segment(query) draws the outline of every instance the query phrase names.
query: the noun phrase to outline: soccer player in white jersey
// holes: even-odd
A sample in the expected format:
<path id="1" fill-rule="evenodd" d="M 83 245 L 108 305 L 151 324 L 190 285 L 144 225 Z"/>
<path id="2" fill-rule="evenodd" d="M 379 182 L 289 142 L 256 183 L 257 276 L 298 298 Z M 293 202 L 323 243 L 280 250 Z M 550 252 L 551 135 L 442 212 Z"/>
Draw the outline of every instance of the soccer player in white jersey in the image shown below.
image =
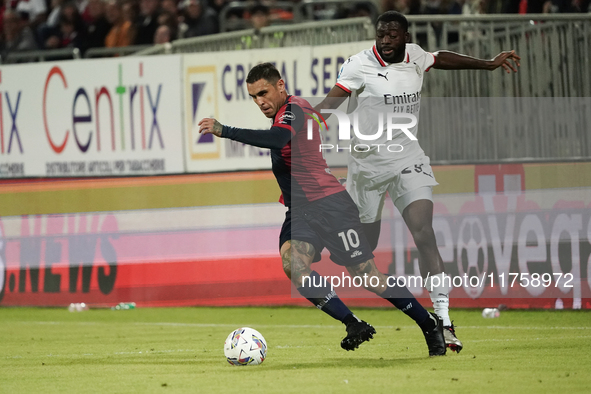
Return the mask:
<path id="1" fill-rule="evenodd" d="M 378 112 L 396 113 L 408 119 L 408 133 L 394 132 L 390 141 L 385 131 L 379 140 L 371 141 L 371 149 L 351 150 L 348 166 L 347 189 L 358 206 L 367 237 L 375 250 L 379 237 L 382 209 L 387 192 L 407 224 L 419 252 L 419 266 L 436 313 L 444 321 L 446 345 L 450 350 L 460 352 L 464 346 L 456 337 L 453 324 L 449 316 L 449 293 L 451 289 L 443 285 L 444 267 L 437 246 L 432 223 L 433 212 L 432 187 L 438 184 L 435 179 L 429 161 L 418 142 L 409 138 L 410 133 L 416 137 L 418 124 L 420 100 L 423 78 L 430 68 L 443 69 L 471 69 L 494 70 L 502 66 L 507 73 L 516 72 L 521 58 L 513 51 L 502 52 L 491 60 L 479 59 L 449 51 L 427 52 L 417 45 L 410 43 L 407 19 L 401 13 L 389 11 L 379 16 L 376 25 L 376 40 L 374 46 L 351 57 L 343 64 L 335 85 L 324 100 L 315 109 L 319 111 L 338 108 L 347 97 L 355 95 L 358 99 L 359 128 L 367 128 L 365 135 L 374 134 L 378 128 Z M 382 118 L 383 131 L 387 129 L 387 116 Z M 360 141 L 352 137 L 351 146 L 359 142 L 367 144 L 369 141 Z M 412 125 L 412 116 L 416 117 L 416 124 Z"/>

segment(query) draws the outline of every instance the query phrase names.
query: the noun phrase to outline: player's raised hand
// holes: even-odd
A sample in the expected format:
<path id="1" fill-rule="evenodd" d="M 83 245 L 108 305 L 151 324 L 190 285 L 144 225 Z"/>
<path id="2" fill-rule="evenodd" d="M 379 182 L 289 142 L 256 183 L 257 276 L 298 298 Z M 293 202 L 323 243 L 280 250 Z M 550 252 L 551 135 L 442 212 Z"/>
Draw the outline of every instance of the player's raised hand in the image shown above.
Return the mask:
<path id="1" fill-rule="evenodd" d="M 199 134 L 213 134 L 218 137 L 221 137 L 222 131 L 222 124 L 214 118 L 204 118 L 198 123 L 199 127 Z"/>
<path id="2" fill-rule="evenodd" d="M 520 57 L 516 54 L 514 50 L 509 51 L 505 51 L 498 54 L 493 60 L 493 70 L 499 67 L 503 67 L 507 73 L 513 72 L 517 72 L 517 67 L 520 67 Z"/>

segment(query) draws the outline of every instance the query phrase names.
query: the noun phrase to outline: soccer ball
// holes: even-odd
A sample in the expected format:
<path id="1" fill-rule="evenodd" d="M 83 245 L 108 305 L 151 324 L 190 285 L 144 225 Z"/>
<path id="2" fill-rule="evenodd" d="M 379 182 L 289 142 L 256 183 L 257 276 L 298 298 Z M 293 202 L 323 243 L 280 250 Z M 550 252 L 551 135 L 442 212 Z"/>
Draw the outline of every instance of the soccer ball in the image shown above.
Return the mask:
<path id="1" fill-rule="evenodd" d="M 251 328 L 245 327 L 234 330 L 227 338 L 224 345 L 224 353 L 229 363 L 236 366 L 253 365 L 261 364 L 265 360 L 267 351 L 267 345 L 263 336 L 257 331 Z"/>

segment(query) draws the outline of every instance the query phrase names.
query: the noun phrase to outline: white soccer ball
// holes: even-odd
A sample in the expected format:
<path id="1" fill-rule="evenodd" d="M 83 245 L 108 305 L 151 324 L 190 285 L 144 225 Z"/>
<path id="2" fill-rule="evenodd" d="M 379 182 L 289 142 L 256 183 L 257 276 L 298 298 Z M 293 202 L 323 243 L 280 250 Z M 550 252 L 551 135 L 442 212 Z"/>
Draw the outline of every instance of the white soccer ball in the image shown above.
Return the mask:
<path id="1" fill-rule="evenodd" d="M 236 366 L 253 365 L 261 364 L 265 360 L 267 351 L 267 345 L 263 336 L 257 331 L 251 328 L 245 327 L 235 330 L 227 336 L 224 346 L 224 353 L 229 363 Z"/>

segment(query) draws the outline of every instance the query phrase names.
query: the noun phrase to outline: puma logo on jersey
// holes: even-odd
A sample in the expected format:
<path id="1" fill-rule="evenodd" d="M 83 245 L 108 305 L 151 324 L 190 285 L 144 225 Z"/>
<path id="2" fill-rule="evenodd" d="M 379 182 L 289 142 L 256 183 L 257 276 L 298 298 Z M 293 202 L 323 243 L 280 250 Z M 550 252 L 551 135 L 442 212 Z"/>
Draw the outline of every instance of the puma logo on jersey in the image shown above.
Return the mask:
<path id="1" fill-rule="evenodd" d="M 379 77 L 382 77 L 386 79 L 387 82 L 388 80 L 387 76 L 388 72 L 387 71 L 385 75 L 380 73 L 377 73 L 378 78 Z"/>

